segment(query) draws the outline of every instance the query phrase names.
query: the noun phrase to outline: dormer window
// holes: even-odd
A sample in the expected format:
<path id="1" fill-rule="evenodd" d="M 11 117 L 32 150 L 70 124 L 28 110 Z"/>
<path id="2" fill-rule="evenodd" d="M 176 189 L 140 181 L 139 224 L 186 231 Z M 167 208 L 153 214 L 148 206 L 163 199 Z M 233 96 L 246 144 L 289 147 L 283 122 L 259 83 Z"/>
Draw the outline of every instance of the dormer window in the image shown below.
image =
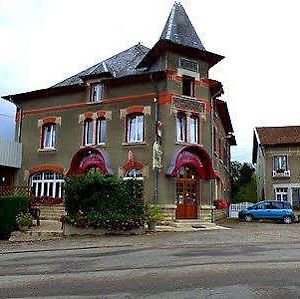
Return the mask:
<path id="1" fill-rule="evenodd" d="M 182 79 L 182 95 L 188 96 L 190 97 L 194 97 L 194 78 L 186 76 L 183 76 Z"/>
<path id="2" fill-rule="evenodd" d="M 103 85 L 99 83 L 95 83 L 97 84 L 93 84 L 91 90 L 91 97 L 90 101 L 93 103 L 101 102 L 103 97 Z"/>

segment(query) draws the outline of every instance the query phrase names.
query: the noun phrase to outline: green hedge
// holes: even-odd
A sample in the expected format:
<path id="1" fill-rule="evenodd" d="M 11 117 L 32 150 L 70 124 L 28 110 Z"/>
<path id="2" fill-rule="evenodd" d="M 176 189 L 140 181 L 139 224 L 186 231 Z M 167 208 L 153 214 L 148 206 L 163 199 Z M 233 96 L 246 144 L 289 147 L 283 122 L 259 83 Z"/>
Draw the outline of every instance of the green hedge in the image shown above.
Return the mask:
<path id="1" fill-rule="evenodd" d="M 16 216 L 21 212 L 27 212 L 29 208 L 29 197 L 27 196 L 3 196 L 1 197 L 0 198 L 0 239 L 5 239 L 9 238 L 11 232 L 16 229 Z"/>
<path id="2" fill-rule="evenodd" d="M 71 219 L 81 226 L 86 226 L 107 227 L 114 229 L 129 229 L 143 225 L 144 216 L 143 191 L 142 181 L 132 180 L 123 181 L 111 175 L 105 175 L 97 172 L 83 175 L 66 178 L 65 191 L 65 207 L 69 217 L 65 219 Z M 82 213 L 83 217 L 77 217 Z"/>

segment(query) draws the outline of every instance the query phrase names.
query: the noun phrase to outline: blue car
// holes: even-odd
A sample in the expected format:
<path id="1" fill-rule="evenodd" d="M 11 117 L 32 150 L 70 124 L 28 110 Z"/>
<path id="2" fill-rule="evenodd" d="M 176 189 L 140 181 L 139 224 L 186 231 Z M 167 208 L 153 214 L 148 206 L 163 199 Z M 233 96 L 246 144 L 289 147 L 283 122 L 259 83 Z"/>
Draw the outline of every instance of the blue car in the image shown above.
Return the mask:
<path id="1" fill-rule="evenodd" d="M 247 222 L 251 222 L 253 220 L 259 220 L 261 219 L 282 221 L 286 224 L 290 224 L 295 220 L 295 216 L 293 212 L 291 204 L 286 201 L 266 200 L 268 201 L 261 201 L 252 206 L 249 207 L 239 212 L 238 216 L 240 220 L 243 220 Z"/>

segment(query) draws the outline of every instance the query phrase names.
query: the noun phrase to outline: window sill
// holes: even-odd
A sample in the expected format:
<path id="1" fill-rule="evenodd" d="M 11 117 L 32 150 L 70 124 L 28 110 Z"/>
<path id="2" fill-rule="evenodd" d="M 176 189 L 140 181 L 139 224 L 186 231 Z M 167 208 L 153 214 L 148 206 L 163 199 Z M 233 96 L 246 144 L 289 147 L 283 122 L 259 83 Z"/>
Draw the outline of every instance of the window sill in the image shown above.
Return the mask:
<path id="1" fill-rule="evenodd" d="M 122 145 L 125 146 L 138 146 L 142 145 L 143 146 L 148 144 L 144 141 L 142 142 L 123 142 Z"/>
<path id="2" fill-rule="evenodd" d="M 55 148 L 45 148 L 41 149 L 38 149 L 38 152 L 55 152 L 58 150 Z"/>
<path id="3" fill-rule="evenodd" d="M 103 148 L 107 146 L 107 144 L 105 143 L 101 143 L 97 144 L 94 146 L 99 147 Z"/>
<path id="4" fill-rule="evenodd" d="M 88 106 L 89 105 L 93 105 L 103 103 L 103 100 L 96 102 L 87 101 Z"/>
<path id="5" fill-rule="evenodd" d="M 196 145 L 201 146 L 203 145 L 198 143 L 194 143 L 186 142 L 176 141 L 176 143 L 174 144 L 179 145 Z"/>

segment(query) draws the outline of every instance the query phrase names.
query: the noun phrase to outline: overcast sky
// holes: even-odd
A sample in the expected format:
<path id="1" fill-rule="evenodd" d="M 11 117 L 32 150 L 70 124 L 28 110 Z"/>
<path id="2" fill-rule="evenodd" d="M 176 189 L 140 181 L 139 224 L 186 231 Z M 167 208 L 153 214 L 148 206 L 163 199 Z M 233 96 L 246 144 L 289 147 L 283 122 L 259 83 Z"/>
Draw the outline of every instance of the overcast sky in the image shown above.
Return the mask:
<path id="1" fill-rule="evenodd" d="M 228 104 L 238 144 L 233 151 L 233 159 L 243 161 L 251 161 L 252 134 L 254 126 L 299 125 L 299 97 L 298 92 L 300 63 L 298 57 L 300 53 L 299 31 L 300 25 L 299 11 L 300 3 L 296 0 L 279 1 L 275 0 L 225 0 L 181 0 L 206 50 L 226 56 L 224 60 L 211 69 L 210 77 L 223 82 L 225 93 L 223 98 Z M 146 46 L 152 47 L 159 37 L 173 4 L 173 0 L 113 0 L 107 1 L 25 0 L 0 0 L 0 95 L 4 95 L 44 88 L 48 87 L 96 63 L 140 42 Z M 0 137 L 9 138 L 13 133 L 12 127 L 14 111 L 10 104 L 0 101 Z"/>

